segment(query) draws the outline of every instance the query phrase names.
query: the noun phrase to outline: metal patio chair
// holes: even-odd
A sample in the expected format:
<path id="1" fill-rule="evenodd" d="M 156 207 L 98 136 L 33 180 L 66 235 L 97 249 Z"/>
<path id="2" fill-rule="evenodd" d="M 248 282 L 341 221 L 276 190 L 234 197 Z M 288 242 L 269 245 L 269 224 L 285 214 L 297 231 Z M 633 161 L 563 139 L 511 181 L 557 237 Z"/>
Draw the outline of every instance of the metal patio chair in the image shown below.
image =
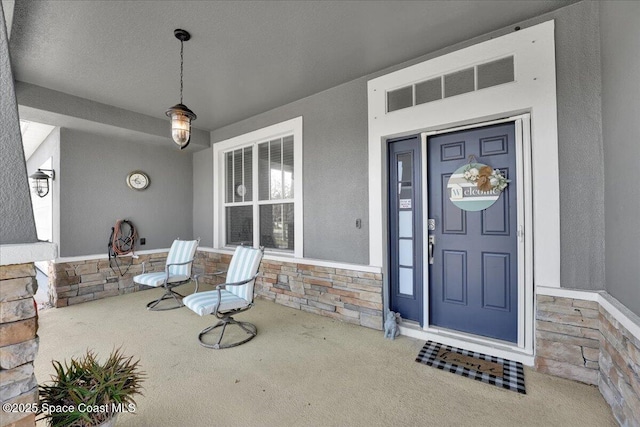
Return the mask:
<path id="1" fill-rule="evenodd" d="M 208 348 L 219 349 L 237 346 L 246 343 L 258 335 L 256 326 L 248 322 L 236 321 L 232 316 L 245 311 L 253 307 L 254 293 L 254 285 L 258 272 L 259 265 L 263 256 L 264 247 L 258 249 L 249 247 L 239 246 L 235 251 L 226 274 L 226 283 L 217 285 L 215 290 L 192 294 L 183 299 L 183 304 L 200 316 L 211 314 L 220 319 L 217 323 L 204 329 L 199 333 L 198 338 L 201 345 Z M 246 339 L 229 343 L 222 343 L 223 336 L 228 325 L 236 325 L 249 335 Z M 222 328 L 216 344 L 209 344 L 203 341 L 203 337 L 208 333 L 219 327 Z M 219 275 L 226 273 L 223 271 L 210 274 Z"/>
<path id="2" fill-rule="evenodd" d="M 195 240 L 180 240 L 178 239 L 173 242 L 166 259 L 165 271 L 159 272 L 145 273 L 144 262 L 143 265 L 143 273 L 134 277 L 133 281 L 138 284 L 155 287 L 163 287 L 165 291 L 161 297 L 147 304 L 147 309 L 155 311 L 161 311 L 179 308 L 185 306 L 182 302 L 183 295 L 173 290 L 174 287 L 190 282 L 192 279 L 192 266 L 194 259 L 196 250 L 199 244 L 199 239 Z M 177 304 L 166 307 L 159 307 L 160 302 L 167 299 L 173 299 Z M 198 284 L 197 277 L 194 277 L 195 281 L 195 293 L 198 289 Z"/>

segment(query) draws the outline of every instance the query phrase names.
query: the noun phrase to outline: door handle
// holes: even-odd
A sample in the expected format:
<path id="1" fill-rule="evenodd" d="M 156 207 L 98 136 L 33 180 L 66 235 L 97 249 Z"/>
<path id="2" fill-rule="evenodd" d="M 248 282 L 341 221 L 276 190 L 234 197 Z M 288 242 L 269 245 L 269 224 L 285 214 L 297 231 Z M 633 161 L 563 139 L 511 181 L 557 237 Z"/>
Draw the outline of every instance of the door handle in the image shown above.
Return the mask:
<path id="1" fill-rule="evenodd" d="M 434 261 L 434 254 L 435 240 L 435 236 L 433 235 L 429 235 L 428 238 L 428 263 L 433 265 Z"/>

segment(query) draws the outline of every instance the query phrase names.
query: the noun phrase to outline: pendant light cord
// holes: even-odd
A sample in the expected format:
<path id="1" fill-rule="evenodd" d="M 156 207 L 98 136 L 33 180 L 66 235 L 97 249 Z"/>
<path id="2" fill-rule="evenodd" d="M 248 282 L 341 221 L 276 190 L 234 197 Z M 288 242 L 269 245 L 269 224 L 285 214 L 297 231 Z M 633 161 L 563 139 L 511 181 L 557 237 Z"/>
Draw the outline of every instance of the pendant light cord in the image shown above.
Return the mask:
<path id="1" fill-rule="evenodd" d="M 181 59 L 180 74 L 180 104 L 183 104 L 183 43 L 184 43 L 181 39 L 181 50 L 180 55 Z"/>

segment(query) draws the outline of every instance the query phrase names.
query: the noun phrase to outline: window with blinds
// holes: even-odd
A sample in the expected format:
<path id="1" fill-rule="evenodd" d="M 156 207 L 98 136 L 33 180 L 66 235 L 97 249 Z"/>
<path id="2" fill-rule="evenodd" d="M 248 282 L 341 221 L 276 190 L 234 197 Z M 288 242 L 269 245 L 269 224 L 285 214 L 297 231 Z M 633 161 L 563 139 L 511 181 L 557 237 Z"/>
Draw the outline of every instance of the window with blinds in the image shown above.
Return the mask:
<path id="1" fill-rule="evenodd" d="M 295 204 L 294 185 L 294 138 L 290 135 L 284 137 L 261 142 L 229 151 L 225 153 L 225 203 L 226 245 L 252 245 L 256 237 L 260 245 L 266 248 L 289 251 L 294 251 L 294 208 Z"/>

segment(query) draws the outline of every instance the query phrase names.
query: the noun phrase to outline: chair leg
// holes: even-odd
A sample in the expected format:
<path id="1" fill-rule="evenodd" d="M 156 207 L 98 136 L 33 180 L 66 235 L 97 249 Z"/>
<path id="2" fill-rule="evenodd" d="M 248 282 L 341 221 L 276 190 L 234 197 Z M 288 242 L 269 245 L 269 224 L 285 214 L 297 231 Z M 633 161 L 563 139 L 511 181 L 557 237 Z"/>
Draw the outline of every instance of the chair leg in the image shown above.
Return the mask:
<path id="1" fill-rule="evenodd" d="M 180 308 L 184 306 L 181 301 L 184 296 L 181 294 L 170 289 L 168 289 L 159 299 L 149 302 L 147 305 L 147 309 L 153 311 L 163 311 L 175 309 Z M 160 308 L 156 307 L 161 301 L 173 298 L 178 305 L 173 305 L 168 307 L 164 307 Z"/>
<path id="2" fill-rule="evenodd" d="M 217 323 L 204 329 L 199 333 L 198 338 L 201 345 L 208 348 L 217 349 L 223 349 L 238 346 L 247 342 L 254 338 L 257 334 L 257 327 L 249 322 L 245 322 L 237 321 L 231 317 L 225 317 Z M 222 341 L 227 325 L 237 325 L 247 333 L 249 337 L 243 340 L 227 344 L 222 344 Z M 202 339 L 204 335 L 219 327 L 223 327 L 218 339 L 215 344 L 207 344 Z"/>

